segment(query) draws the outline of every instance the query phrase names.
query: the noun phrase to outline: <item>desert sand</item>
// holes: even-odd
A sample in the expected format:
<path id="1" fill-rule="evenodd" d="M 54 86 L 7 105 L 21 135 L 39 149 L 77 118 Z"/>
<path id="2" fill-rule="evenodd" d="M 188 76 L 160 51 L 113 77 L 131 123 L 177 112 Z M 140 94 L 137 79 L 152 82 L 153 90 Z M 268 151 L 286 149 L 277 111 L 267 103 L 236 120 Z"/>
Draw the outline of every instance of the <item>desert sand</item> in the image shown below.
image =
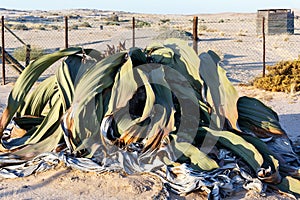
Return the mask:
<path id="1" fill-rule="evenodd" d="M 160 179 L 153 175 L 145 173 L 143 174 L 126 175 L 122 173 L 114 172 L 107 172 L 100 174 L 79 171 L 60 165 L 49 171 L 22 178 L 10 179 L 1 178 L 0 187 L 0 198 L 3 199 L 165 199 L 168 194 L 163 188 L 163 184 Z M 260 74 L 261 70 L 260 66 L 261 62 L 260 47 L 253 47 L 254 51 L 248 52 L 249 45 L 259 43 L 261 38 L 257 36 L 246 27 L 240 26 L 233 30 L 231 28 L 231 35 L 226 30 L 220 31 L 222 23 L 214 23 L 217 32 L 212 31 L 215 39 L 224 35 L 228 38 L 240 32 L 245 33 L 238 36 L 244 40 L 244 43 L 239 42 L 229 41 L 224 45 L 221 40 L 215 40 L 211 43 L 211 36 L 206 32 L 202 34 L 203 43 L 200 42 L 199 52 L 212 49 L 223 55 L 223 66 L 227 71 L 230 78 L 238 91 L 240 96 L 250 96 L 259 99 L 278 113 L 282 125 L 295 145 L 300 145 L 300 93 L 282 92 L 277 93 L 260 90 L 248 85 L 252 78 Z M 87 47 L 94 47 L 104 50 L 106 44 L 115 44 L 120 40 L 125 39 L 129 45 L 132 42 L 130 38 L 131 31 L 125 27 L 122 33 L 113 33 L 116 27 L 106 27 L 110 31 L 98 33 L 104 36 L 100 39 L 108 41 L 104 43 L 95 43 L 91 42 L 100 40 L 92 32 L 85 43 Z M 230 199 L 290 199 L 288 195 L 274 192 L 274 191 L 267 193 L 267 197 L 261 197 L 254 192 L 244 192 L 235 193 Z M 16 76 L 15 72 L 8 70 L 8 85 L 0 85 L 0 115 L 6 105 L 8 96 L 13 86 Z M 201 15 L 203 20 L 219 21 L 221 19 L 228 19 L 232 22 L 242 21 L 239 19 L 252 19 L 255 14 L 242 14 L 226 13 L 228 14 L 205 15 Z M 47 32 L 48 38 L 46 46 L 51 50 L 55 50 L 63 47 L 62 31 Z M 149 33 L 145 30 L 141 30 L 138 34 L 137 46 L 143 47 L 153 40 L 154 32 Z M 282 52 L 287 50 L 280 45 L 267 55 L 271 63 L 283 59 Z M 202 199 L 206 196 L 198 191 L 183 196 L 179 196 L 174 194 L 169 194 L 171 199 Z M 11 11 L 9 15 L 6 11 L 5 15 L 12 18 L 20 15 L 24 16 L 29 15 L 41 15 L 41 11 L 21 12 Z M 177 16 L 155 16 L 156 20 L 152 15 L 141 15 L 135 14 L 145 20 L 154 23 L 161 18 L 174 18 Z M 39 44 L 44 40 L 38 37 L 33 37 L 36 39 L 30 39 L 29 32 L 23 31 L 17 31 L 18 35 L 31 43 L 41 40 Z M 85 28 L 76 33 L 82 32 L 83 36 L 78 35 L 77 41 L 70 41 L 75 45 L 82 43 L 82 37 L 87 33 Z M 295 45 L 296 35 L 288 36 L 292 46 Z M 269 38 L 278 42 L 287 35 Z M 8 44 L 11 49 L 18 47 L 18 43 L 12 42 Z M 297 51 L 289 54 L 285 57 L 295 57 L 300 53 Z M 130 19 L 131 14 L 124 13 L 120 15 Z M 52 14 L 57 13 L 64 14 L 64 11 L 53 11 Z M 238 65 L 245 62 L 253 63 L 249 65 Z M 183 16 L 189 20 L 193 16 Z M 84 15 L 85 11 L 81 11 L 80 15 Z M 158 30 L 158 24 L 153 30 Z M 43 12 L 45 16 L 51 14 Z M 48 74 L 54 74 L 51 70 Z M 186 27 L 190 31 L 191 27 Z M 38 35 L 39 31 L 34 32 Z M 208 22 L 207 26 L 211 26 Z"/>

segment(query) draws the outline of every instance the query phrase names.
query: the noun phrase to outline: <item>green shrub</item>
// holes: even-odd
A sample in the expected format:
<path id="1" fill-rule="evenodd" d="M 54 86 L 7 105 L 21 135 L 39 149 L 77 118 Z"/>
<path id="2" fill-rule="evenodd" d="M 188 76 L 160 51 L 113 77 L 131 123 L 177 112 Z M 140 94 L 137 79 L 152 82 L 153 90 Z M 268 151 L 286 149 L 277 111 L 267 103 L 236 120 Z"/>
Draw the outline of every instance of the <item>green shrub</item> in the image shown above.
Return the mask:
<path id="1" fill-rule="evenodd" d="M 42 25 L 40 25 L 36 28 L 39 30 L 46 30 L 46 26 Z"/>
<path id="2" fill-rule="evenodd" d="M 81 27 L 86 27 L 91 28 L 92 27 L 88 22 L 84 22 L 79 25 Z"/>
<path id="3" fill-rule="evenodd" d="M 105 25 L 111 25 L 116 26 L 120 26 L 120 23 L 116 22 L 106 22 Z"/>
<path id="4" fill-rule="evenodd" d="M 72 27 L 71 25 L 69 29 L 72 30 L 78 30 L 79 28 L 80 27 L 76 24 L 73 24 Z"/>
<path id="5" fill-rule="evenodd" d="M 13 24 L 11 28 L 14 30 L 29 30 L 29 28 L 24 24 L 15 24 L 14 26 Z"/>
<path id="6" fill-rule="evenodd" d="M 49 27 L 53 30 L 58 30 L 59 28 L 60 27 L 56 25 L 52 25 Z"/>
<path id="7" fill-rule="evenodd" d="M 37 28 L 39 29 L 37 30 L 46 30 L 46 28 L 41 26 Z"/>
<path id="8" fill-rule="evenodd" d="M 268 72 L 265 77 L 258 77 L 254 79 L 253 84 L 255 87 L 269 91 L 278 92 L 287 92 L 300 91 L 300 57 L 297 59 L 293 60 L 281 61 L 272 66 L 268 66 L 265 68 L 269 71 Z"/>
<path id="9" fill-rule="evenodd" d="M 26 47 L 20 47 L 16 48 L 13 52 L 13 54 L 14 58 L 18 60 L 19 61 L 24 61 L 25 63 L 26 59 Z M 45 54 L 45 51 L 43 49 L 36 47 L 31 47 L 30 56 L 30 60 L 33 60 Z"/>
<path id="10" fill-rule="evenodd" d="M 166 23 L 170 22 L 170 19 L 161 19 L 160 22 L 162 23 Z"/>
<path id="11" fill-rule="evenodd" d="M 193 36 L 192 33 L 186 31 L 180 30 L 169 30 L 169 29 L 165 31 L 157 36 L 156 39 L 163 40 L 170 38 L 178 38 L 184 40 L 191 40 Z"/>
<path id="12" fill-rule="evenodd" d="M 4 25 L 7 27 L 10 28 L 14 27 L 13 26 L 13 24 L 8 23 Z"/>
<path id="13" fill-rule="evenodd" d="M 135 25 L 136 28 L 149 27 L 151 27 L 151 24 L 148 22 L 138 20 Z"/>

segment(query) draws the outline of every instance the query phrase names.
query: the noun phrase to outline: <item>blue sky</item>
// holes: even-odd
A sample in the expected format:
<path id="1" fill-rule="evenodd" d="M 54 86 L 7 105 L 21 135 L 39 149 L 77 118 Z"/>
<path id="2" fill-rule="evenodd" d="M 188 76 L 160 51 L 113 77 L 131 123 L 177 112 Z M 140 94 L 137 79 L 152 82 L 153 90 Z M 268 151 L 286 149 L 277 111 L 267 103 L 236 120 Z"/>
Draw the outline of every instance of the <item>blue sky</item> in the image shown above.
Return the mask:
<path id="1" fill-rule="evenodd" d="M 18 9 L 25 10 L 53 10 L 79 8 L 87 8 L 105 10 L 123 11 L 144 13 L 163 14 L 194 14 L 209 13 L 232 12 L 255 12 L 259 9 L 280 8 L 300 9 L 300 0 L 228 0 L 147 0 L 149 1 L 141 0 L 0 0 L 0 8 Z"/>

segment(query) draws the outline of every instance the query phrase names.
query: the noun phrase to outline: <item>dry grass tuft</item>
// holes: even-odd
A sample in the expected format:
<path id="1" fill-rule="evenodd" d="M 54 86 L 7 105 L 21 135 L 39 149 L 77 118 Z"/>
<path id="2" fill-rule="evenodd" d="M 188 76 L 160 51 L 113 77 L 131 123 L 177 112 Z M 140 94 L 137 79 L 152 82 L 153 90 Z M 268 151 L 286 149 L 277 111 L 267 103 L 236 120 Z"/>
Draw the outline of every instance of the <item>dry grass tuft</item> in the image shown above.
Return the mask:
<path id="1" fill-rule="evenodd" d="M 291 61 L 282 61 L 277 63 L 273 66 L 267 66 L 267 70 L 270 72 L 264 77 L 259 77 L 254 80 L 253 85 L 258 88 L 264 89 L 268 91 L 279 92 L 296 93 L 294 92 L 300 91 L 300 56 L 299 58 Z"/>

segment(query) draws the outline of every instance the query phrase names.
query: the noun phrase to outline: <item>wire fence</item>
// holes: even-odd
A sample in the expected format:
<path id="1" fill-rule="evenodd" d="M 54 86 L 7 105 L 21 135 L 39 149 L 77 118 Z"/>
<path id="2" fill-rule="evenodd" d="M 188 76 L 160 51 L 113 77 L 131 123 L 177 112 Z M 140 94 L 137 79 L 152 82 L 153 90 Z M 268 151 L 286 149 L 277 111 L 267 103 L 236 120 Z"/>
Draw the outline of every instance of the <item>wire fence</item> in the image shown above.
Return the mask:
<path id="1" fill-rule="evenodd" d="M 68 18 L 57 12 L 23 13 L 7 13 L 4 19 L 5 28 L 2 34 L 5 46 L 5 51 L 11 55 L 23 65 L 26 66 L 26 49 L 24 44 L 30 45 L 30 54 L 31 60 L 40 55 L 54 52 L 67 46 L 80 46 L 84 48 L 93 48 L 105 53 L 111 47 L 117 48 L 119 44 L 124 42 L 127 49 L 133 46 L 144 48 L 154 42 L 162 42 L 168 38 L 180 38 L 187 41 L 189 45 L 193 47 L 193 37 L 195 40 L 195 26 L 193 22 L 196 16 L 180 15 L 168 15 L 136 14 L 121 12 L 102 12 L 91 10 L 79 10 L 68 13 Z M 227 70 L 229 78 L 234 82 L 241 83 L 247 83 L 262 73 L 263 65 L 272 65 L 279 61 L 299 58 L 300 50 L 300 19 L 292 13 L 285 10 L 275 13 L 275 17 L 271 15 L 273 11 L 267 10 L 252 14 L 223 14 L 201 15 L 197 16 L 197 48 L 199 53 L 209 50 L 215 51 L 222 59 L 221 65 Z M 4 70 L 1 66 L 1 74 L 5 73 L 5 80 L 13 82 L 18 76 L 17 72 L 7 63 Z M 55 66 L 45 72 L 45 76 L 49 76 L 55 73 Z M 0 81 L 3 82 L 3 74 Z"/>

